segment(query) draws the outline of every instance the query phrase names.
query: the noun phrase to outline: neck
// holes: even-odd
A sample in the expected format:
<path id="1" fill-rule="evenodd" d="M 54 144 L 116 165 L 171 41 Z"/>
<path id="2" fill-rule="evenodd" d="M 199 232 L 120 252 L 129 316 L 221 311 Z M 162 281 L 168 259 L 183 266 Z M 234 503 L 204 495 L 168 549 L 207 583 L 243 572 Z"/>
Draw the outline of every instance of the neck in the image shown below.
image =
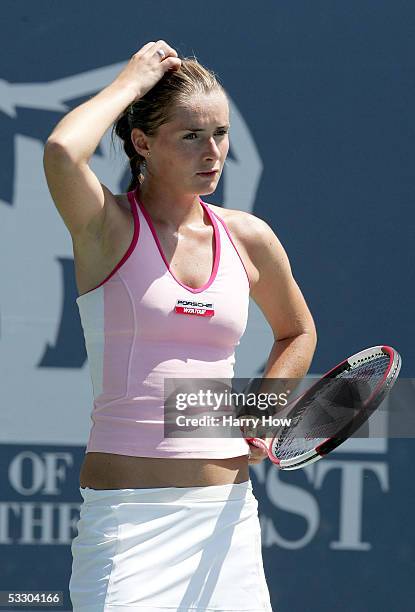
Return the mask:
<path id="1" fill-rule="evenodd" d="M 200 203 L 198 194 L 176 194 L 169 188 L 168 192 L 159 187 L 155 189 L 151 188 L 144 180 L 144 183 L 138 187 L 137 192 L 138 197 L 151 217 L 153 222 L 178 230 L 182 227 L 192 224 L 197 225 L 203 224 L 204 218 L 204 210 Z"/>

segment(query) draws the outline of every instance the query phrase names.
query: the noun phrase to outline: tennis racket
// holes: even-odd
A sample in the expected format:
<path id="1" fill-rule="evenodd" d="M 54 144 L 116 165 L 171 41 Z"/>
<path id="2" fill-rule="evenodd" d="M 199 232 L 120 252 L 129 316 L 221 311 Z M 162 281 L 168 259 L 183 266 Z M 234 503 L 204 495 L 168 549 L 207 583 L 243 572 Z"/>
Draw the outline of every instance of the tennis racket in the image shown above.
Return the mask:
<path id="1" fill-rule="evenodd" d="M 246 441 L 255 446 L 265 448 L 271 461 L 283 470 L 292 470 L 302 468 L 322 458 L 349 438 L 362 424 L 366 422 L 381 403 L 396 381 L 401 367 L 401 358 L 398 352 L 390 346 L 374 346 L 357 353 L 346 359 L 329 371 L 284 410 L 285 417 L 291 420 L 290 424 L 277 429 L 270 442 L 256 437 L 245 437 Z"/>

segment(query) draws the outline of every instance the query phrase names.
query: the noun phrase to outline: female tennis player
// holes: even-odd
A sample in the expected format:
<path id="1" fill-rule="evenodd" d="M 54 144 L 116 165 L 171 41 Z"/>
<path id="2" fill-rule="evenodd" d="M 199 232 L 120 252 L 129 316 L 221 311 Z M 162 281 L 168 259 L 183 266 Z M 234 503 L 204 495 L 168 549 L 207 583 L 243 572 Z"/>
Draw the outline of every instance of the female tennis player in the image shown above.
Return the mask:
<path id="1" fill-rule="evenodd" d="M 215 192 L 229 150 L 229 107 L 226 93 L 213 73 L 193 58 L 179 58 L 177 52 L 163 40 L 148 43 L 135 53 L 114 81 L 92 98 L 68 113 L 53 130 L 45 146 L 44 168 L 51 195 L 71 235 L 79 296 L 77 300 L 84 334 L 94 394 L 91 430 L 80 475 L 81 513 L 72 547 L 73 563 L 69 586 L 74 612 L 203 610 L 260 612 L 272 610 L 263 566 L 257 505 L 248 468 L 266 458 L 267 452 L 247 443 L 242 434 L 228 439 L 163 436 L 164 379 L 233 378 L 234 351 L 246 327 L 250 295 L 258 303 L 276 336 L 263 376 L 268 377 L 302 377 L 307 372 L 315 349 L 316 334 L 312 316 L 293 277 L 285 250 L 267 223 L 251 214 L 223 207 L 205 203 L 200 196 Z M 127 193 L 113 194 L 95 175 L 87 164 L 110 126 L 122 141 L 133 174 Z"/>

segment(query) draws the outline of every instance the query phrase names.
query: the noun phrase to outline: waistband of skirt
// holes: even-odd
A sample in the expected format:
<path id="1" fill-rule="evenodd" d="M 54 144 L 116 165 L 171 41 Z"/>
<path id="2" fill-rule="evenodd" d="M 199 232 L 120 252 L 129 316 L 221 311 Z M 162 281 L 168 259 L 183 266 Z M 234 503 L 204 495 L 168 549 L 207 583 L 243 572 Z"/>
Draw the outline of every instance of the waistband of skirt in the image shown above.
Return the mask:
<path id="1" fill-rule="evenodd" d="M 80 493 L 85 503 L 91 502 L 95 503 L 112 504 L 119 504 L 121 501 L 139 503 L 167 503 L 189 501 L 200 501 L 213 500 L 220 501 L 239 500 L 253 496 L 252 480 L 248 480 L 240 483 L 234 483 L 218 485 L 213 485 L 193 487 L 171 487 L 149 488 L 119 489 L 95 489 L 79 487 Z"/>

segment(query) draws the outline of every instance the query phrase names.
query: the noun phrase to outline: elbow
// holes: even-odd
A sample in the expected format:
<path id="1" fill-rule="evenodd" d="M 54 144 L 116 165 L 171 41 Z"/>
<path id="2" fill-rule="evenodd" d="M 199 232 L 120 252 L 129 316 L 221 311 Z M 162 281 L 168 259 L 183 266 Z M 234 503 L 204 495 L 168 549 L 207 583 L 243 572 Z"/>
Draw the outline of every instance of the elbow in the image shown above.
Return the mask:
<path id="1" fill-rule="evenodd" d="M 317 343 L 317 333 L 315 327 L 307 327 L 300 331 L 294 332 L 290 335 L 280 336 L 278 334 L 274 334 L 274 341 L 277 342 L 300 339 L 307 340 L 310 345 L 315 350 Z"/>
<path id="2" fill-rule="evenodd" d="M 68 154 L 63 144 L 56 141 L 52 139 L 48 139 L 45 144 L 44 147 L 43 159 L 52 161 L 62 157 Z"/>
<path id="3" fill-rule="evenodd" d="M 68 154 L 68 150 L 63 143 L 59 141 L 54 139 L 51 135 L 47 140 L 44 146 L 44 154 L 51 154 L 55 155 L 60 154 Z"/>
<path id="4" fill-rule="evenodd" d="M 308 349 L 313 356 L 317 346 L 317 340 L 318 340 L 316 328 L 313 321 L 308 325 L 297 335 L 302 338 L 307 343 Z"/>
<path id="5" fill-rule="evenodd" d="M 304 333 L 305 333 L 310 337 L 310 341 L 313 343 L 314 350 L 316 348 L 318 339 L 316 326 L 313 318 L 310 312 L 309 312 L 305 322 L 304 329 Z"/>
<path id="6" fill-rule="evenodd" d="M 315 329 L 316 328 L 309 328 L 299 333 L 297 337 L 302 337 L 303 339 L 307 339 L 307 341 L 309 345 L 313 352 L 313 354 L 315 350 L 317 345 L 317 333 Z"/>
<path id="7" fill-rule="evenodd" d="M 317 332 L 314 322 L 313 320 L 312 323 L 310 327 L 306 332 L 309 336 L 313 347 L 313 352 L 315 351 L 317 344 L 318 339 Z"/>
<path id="8" fill-rule="evenodd" d="M 315 342 L 316 345 L 317 343 L 317 330 L 313 319 L 311 323 L 310 333 L 313 338 Z"/>
<path id="9" fill-rule="evenodd" d="M 317 344 L 318 339 L 316 330 L 315 330 L 312 336 L 313 348 L 313 355 L 315 351 L 316 350 Z"/>
<path id="10" fill-rule="evenodd" d="M 67 146 L 62 142 L 49 138 L 46 142 L 44 146 L 43 158 L 43 162 L 44 166 L 48 165 L 55 166 L 55 165 L 59 167 L 63 164 L 76 163 L 76 159 Z"/>

